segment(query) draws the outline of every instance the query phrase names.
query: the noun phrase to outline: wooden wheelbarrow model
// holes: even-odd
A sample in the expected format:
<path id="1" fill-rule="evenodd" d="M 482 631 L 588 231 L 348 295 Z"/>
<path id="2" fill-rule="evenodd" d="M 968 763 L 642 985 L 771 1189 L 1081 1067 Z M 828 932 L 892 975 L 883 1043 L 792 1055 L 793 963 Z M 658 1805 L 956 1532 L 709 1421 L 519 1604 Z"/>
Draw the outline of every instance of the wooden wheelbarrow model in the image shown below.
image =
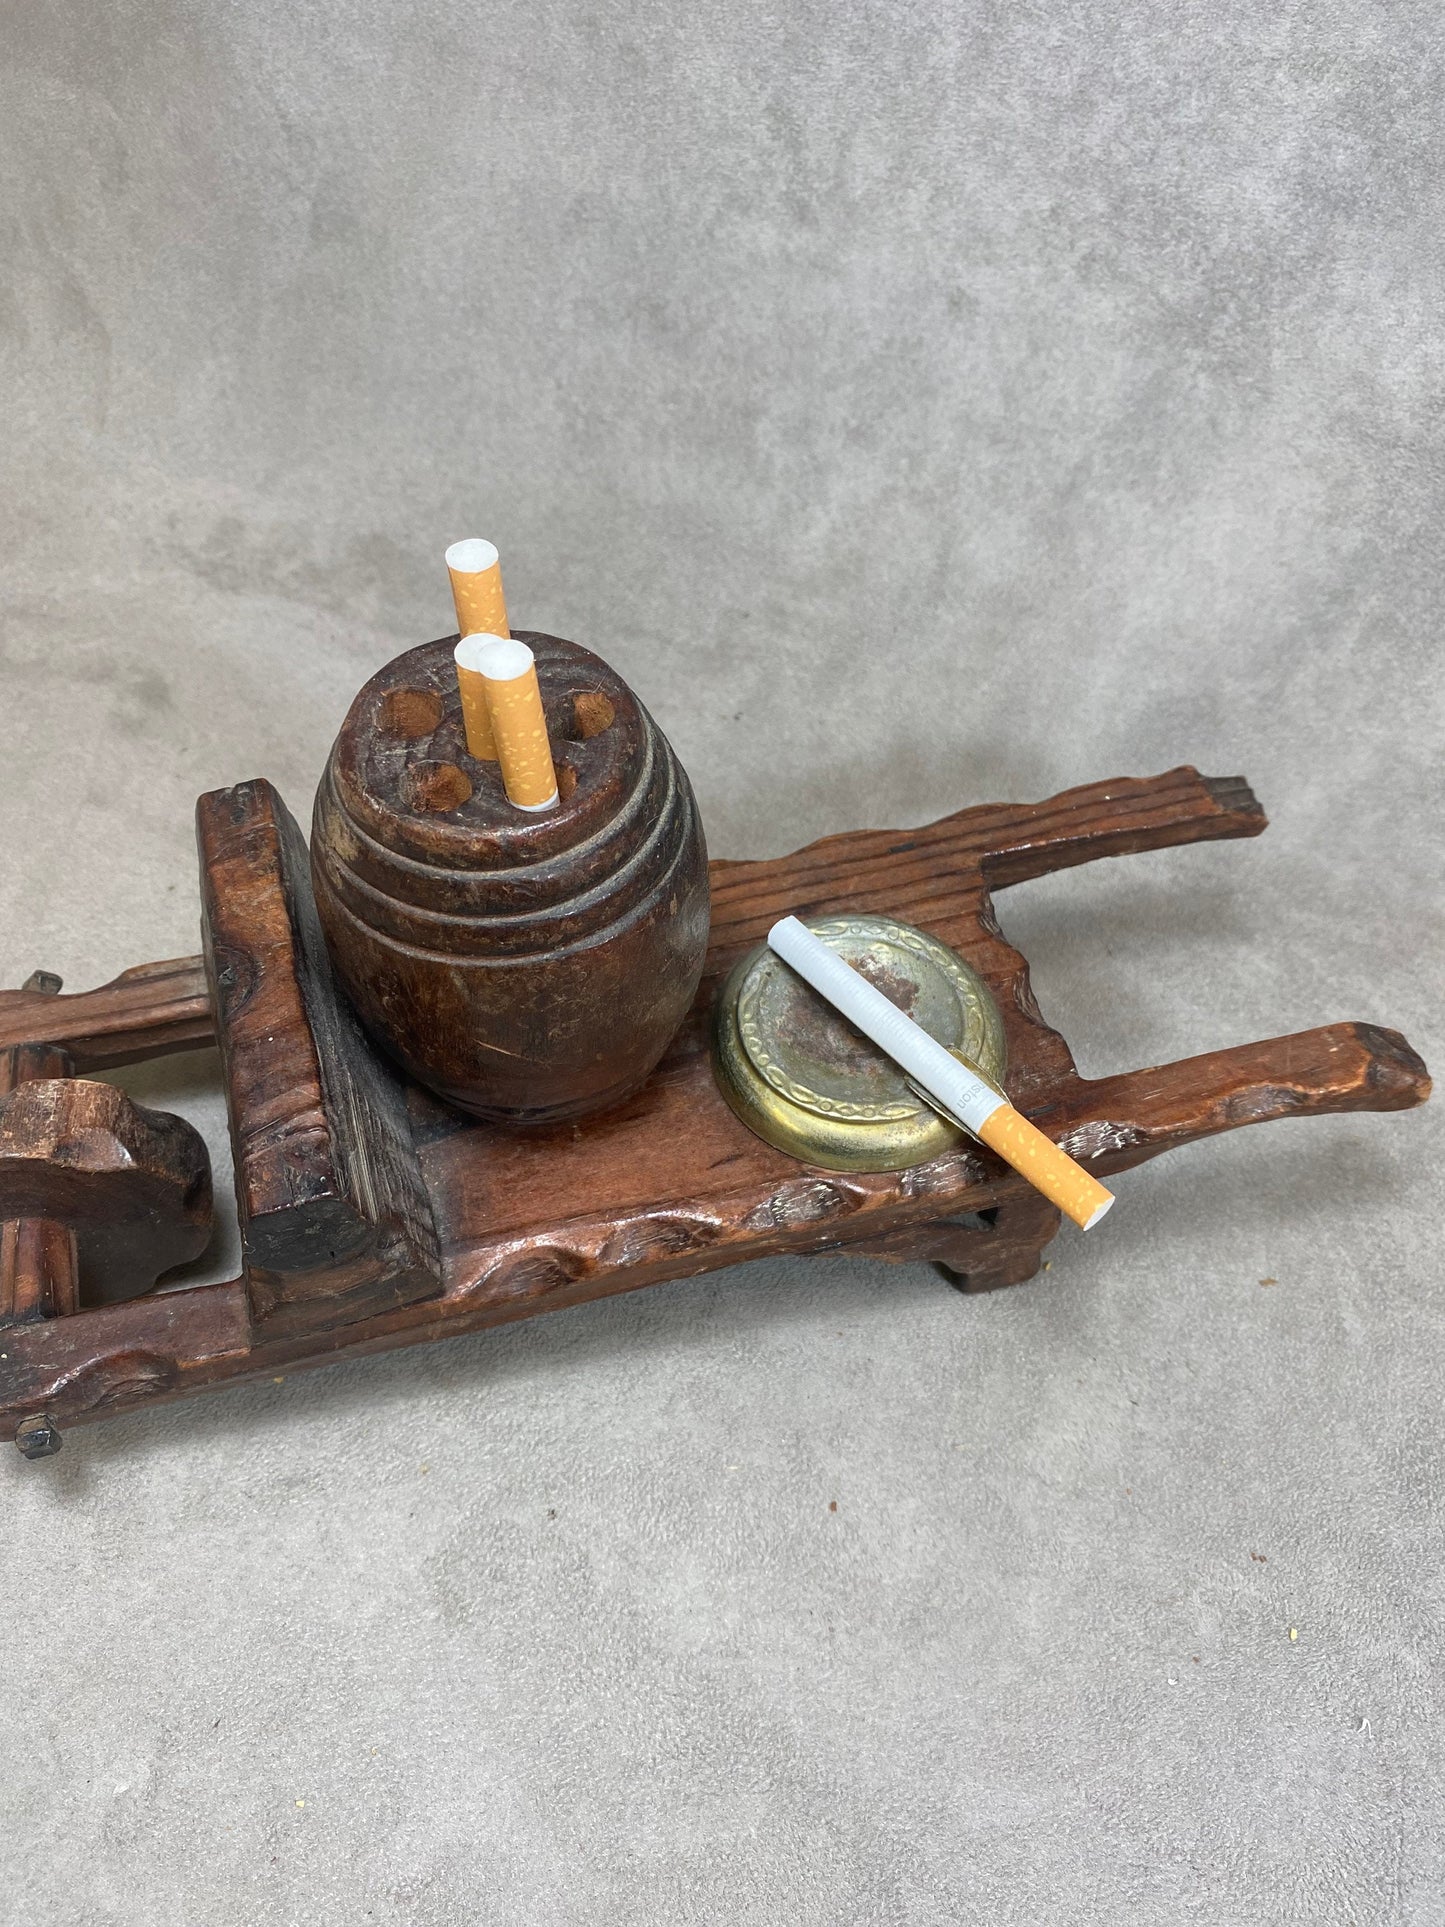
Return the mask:
<path id="1" fill-rule="evenodd" d="M 0 1424 L 28 1458 L 53 1453 L 68 1426 L 232 1382 L 462 1333 L 771 1254 L 821 1252 L 937 1264 L 959 1289 L 976 1292 L 1031 1279 L 1059 1225 L 1059 1213 L 989 1152 L 967 1140 L 931 1162 L 891 1173 L 846 1175 L 807 1166 L 751 1134 L 719 1095 L 708 1059 L 709 1008 L 721 980 L 779 916 L 867 912 L 899 918 L 935 934 L 982 974 L 1000 1003 L 1007 1031 L 1010 1096 L 1024 1113 L 1102 1178 L 1205 1135 L 1276 1118 L 1413 1107 L 1429 1094 L 1426 1067 L 1397 1032 L 1351 1022 L 1099 1080 L 1081 1079 L 1064 1040 L 1039 1014 L 1024 958 L 1000 936 L 991 891 L 1095 858 L 1263 831 L 1266 819 L 1243 780 L 1203 778 L 1187 766 L 1158 777 L 1081 786 L 1039 804 L 972 807 L 923 829 L 833 836 L 781 860 L 712 864 L 712 938 L 699 996 L 659 1068 L 636 1096 L 586 1121 L 516 1131 L 462 1116 L 401 1076 L 367 1041 L 330 975 L 300 832 L 271 786 L 260 780 L 202 797 L 198 808 L 205 956 L 139 966 L 98 990 L 68 996 L 43 972 L 0 999 Z M 233 1144 L 245 1269 L 233 1282 L 156 1289 L 158 1277 L 203 1250 L 209 1226 L 209 1167 L 199 1137 L 180 1120 L 142 1109 L 86 1072 L 219 1043 Z"/>

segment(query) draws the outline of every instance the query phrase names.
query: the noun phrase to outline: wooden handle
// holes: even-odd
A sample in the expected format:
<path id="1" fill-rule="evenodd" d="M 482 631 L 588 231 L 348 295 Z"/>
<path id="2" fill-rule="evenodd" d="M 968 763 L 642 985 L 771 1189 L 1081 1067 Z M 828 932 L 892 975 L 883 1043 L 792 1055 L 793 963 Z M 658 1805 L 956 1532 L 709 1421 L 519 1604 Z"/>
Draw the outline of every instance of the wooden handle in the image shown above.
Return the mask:
<path id="1" fill-rule="evenodd" d="M 77 1072 L 102 1069 L 214 1044 L 215 1024 L 201 955 L 137 966 L 95 990 L 62 996 L 34 990 L 0 990 L 0 1048 L 40 1042 L 66 1044 Z"/>
<path id="2" fill-rule="evenodd" d="M 980 914 L 992 922 L 985 892 L 1093 860 L 1201 841 L 1256 836 L 1268 821 L 1244 778 L 1209 778 L 1185 766 L 1145 779 L 1119 778 L 1075 788 L 1033 804 L 991 804 L 965 809 L 918 828 L 855 832 L 824 838 L 786 857 L 760 862 L 715 861 L 711 866 L 715 963 L 727 969 L 789 910 L 804 918 L 840 910 L 877 912 L 920 925 L 958 946 L 960 928 L 974 928 Z"/>
<path id="3" fill-rule="evenodd" d="M 1114 780 L 1070 790 L 1035 805 L 999 807 L 1000 822 L 982 859 L 985 882 L 995 889 L 1094 860 L 1201 841 L 1256 836 L 1268 826 L 1265 813 L 1244 777 L 1207 778 L 1188 765 L 1151 778 Z"/>
<path id="4" fill-rule="evenodd" d="M 1344 1112 L 1402 1110 L 1425 1102 L 1432 1084 L 1424 1062 L 1400 1033 L 1365 1023 L 1342 1023 L 1099 1080 L 1086 1081 L 1042 1117 L 1068 1151 L 1095 1159 L 1105 1172 L 1121 1170 L 1185 1143 L 1257 1122 Z"/>

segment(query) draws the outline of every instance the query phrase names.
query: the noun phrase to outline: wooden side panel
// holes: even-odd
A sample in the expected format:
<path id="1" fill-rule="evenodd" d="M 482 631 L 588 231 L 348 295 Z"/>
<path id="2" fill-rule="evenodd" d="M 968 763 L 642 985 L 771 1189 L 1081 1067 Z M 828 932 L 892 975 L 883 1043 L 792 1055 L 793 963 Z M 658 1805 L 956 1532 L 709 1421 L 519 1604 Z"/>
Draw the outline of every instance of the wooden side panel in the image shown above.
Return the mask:
<path id="1" fill-rule="evenodd" d="M 197 805 L 206 957 L 226 1081 L 242 1234 L 253 1316 L 278 1335 L 370 1316 L 436 1294 L 442 1280 L 436 1232 L 414 1149 L 399 1081 L 369 1046 L 333 981 L 311 893 L 306 846 L 297 825 L 272 787 L 260 779 L 203 796 Z"/>

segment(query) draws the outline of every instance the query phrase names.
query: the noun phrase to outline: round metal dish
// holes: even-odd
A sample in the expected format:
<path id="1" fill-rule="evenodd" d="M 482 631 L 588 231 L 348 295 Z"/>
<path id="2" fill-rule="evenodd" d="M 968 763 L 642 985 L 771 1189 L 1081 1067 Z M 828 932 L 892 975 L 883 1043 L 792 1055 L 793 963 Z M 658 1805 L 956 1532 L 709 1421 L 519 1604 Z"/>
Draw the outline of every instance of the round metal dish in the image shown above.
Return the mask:
<path id="1" fill-rule="evenodd" d="M 956 1147 L 964 1134 L 910 1087 L 901 1069 L 836 1013 L 765 945 L 741 960 L 718 993 L 713 1026 L 714 1065 L 719 1087 L 740 1119 L 768 1142 L 811 1164 L 834 1170 L 873 1171 L 899 1169 L 930 1160 Z M 808 927 L 940 1042 L 998 1084 L 1006 1062 L 1006 1037 L 996 1002 L 984 981 L 948 947 L 918 928 L 882 916 L 844 915 L 808 920 Z"/>

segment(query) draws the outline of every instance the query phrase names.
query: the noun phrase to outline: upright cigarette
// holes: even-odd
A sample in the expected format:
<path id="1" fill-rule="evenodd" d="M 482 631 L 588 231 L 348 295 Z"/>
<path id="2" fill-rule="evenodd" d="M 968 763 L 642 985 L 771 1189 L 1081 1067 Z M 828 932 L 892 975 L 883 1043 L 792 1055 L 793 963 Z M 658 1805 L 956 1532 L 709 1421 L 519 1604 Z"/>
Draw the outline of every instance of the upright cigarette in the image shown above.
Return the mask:
<path id="1" fill-rule="evenodd" d="M 469 634 L 463 636 L 456 646 L 454 652 L 467 746 L 470 755 L 479 760 L 497 761 L 498 753 L 488 704 L 486 681 L 474 665 L 481 645 L 489 638 L 485 635 Z"/>
<path id="2" fill-rule="evenodd" d="M 477 537 L 451 544 L 445 555 L 462 644 L 479 635 L 510 636 L 497 548 L 491 543 Z M 455 652 L 468 752 L 479 760 L 497 761 L 497 752 L 482 680 L 464 664 L 461 644 Z"/>
<path id="3" fill-rule="evenodd" d="M 558 803 L 558 789 L 532 650 L 517 639 L 492 635 L 464 637 L 455 650 L 460 673 L 473 672 L 484 685 L 486 704 L 508 799 L 518 808 L 535 813 L 549 809 Z"/>
<path id="4" fill-rule="evenodd" d="M 445 562 L 449 573 L 460 635 L 484 634 L 510 636 L 498 551 L 491 542 L 478 538 L 470 538 L 453 544 L 445 551 Z"/>
<path id="5" fill-rule="evenodd" d="M 975 1136 L 982 1140 L 1084 1230 L 1096 1224 L 1115 1201 L 1112 1194 L 1010 1105 L 1004 1097 L 940 1044 L 795 918 L 790 915 L 769 930 L 768 945 L 830 1003 L 901 1066 Z"/>

